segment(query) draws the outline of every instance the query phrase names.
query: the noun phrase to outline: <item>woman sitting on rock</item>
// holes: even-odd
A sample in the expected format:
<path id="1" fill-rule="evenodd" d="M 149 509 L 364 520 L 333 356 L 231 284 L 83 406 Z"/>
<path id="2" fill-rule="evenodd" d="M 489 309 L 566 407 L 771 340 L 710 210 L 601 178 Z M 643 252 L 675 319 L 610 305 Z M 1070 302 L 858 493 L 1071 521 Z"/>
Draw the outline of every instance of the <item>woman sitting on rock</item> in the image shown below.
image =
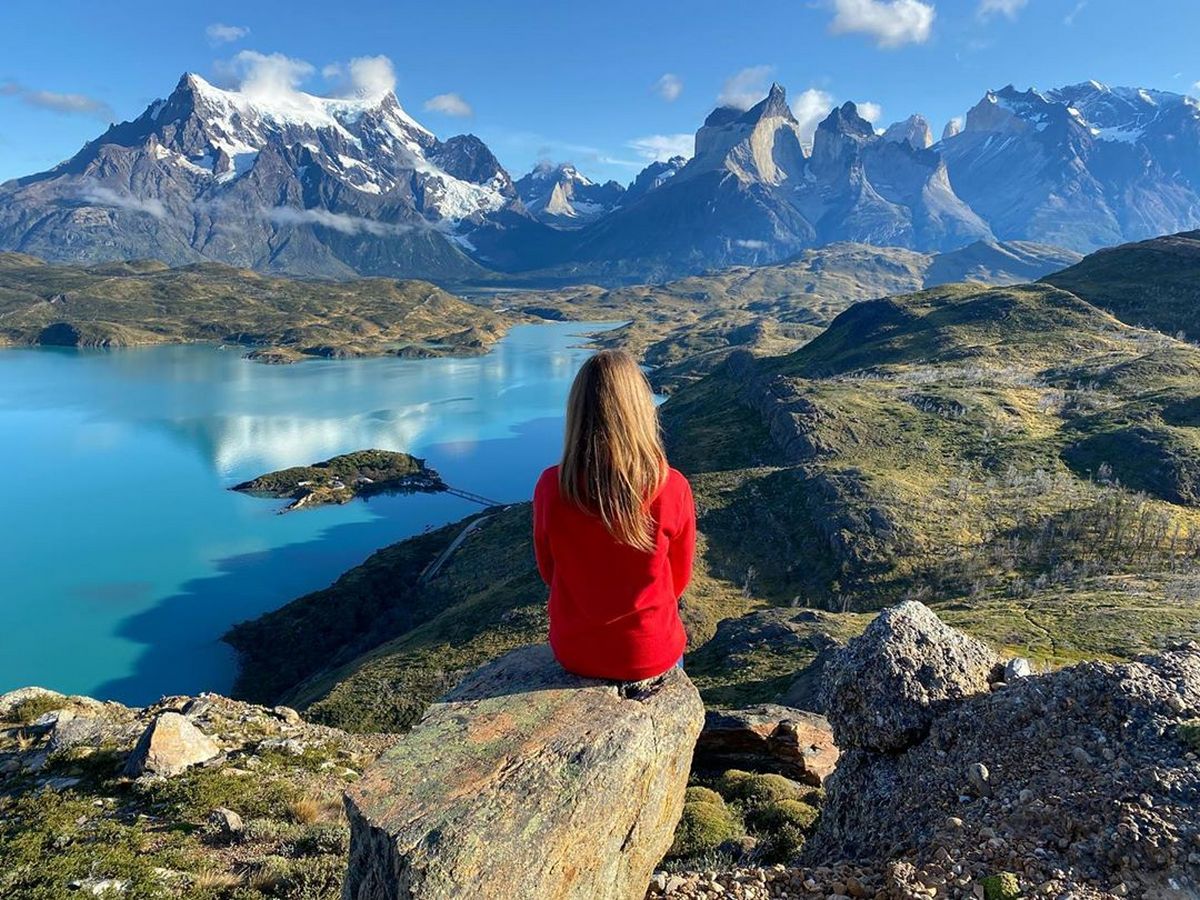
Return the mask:
<path id="1" fill-rule="evenodd" d="M 623 681 L 638 681 L 657 677 L 681 661 L 687 638 L 679 614 L 679 599 L 690 581 L 695 541 L 695 514 L 691 488 L 682 474 L 667 465 L 652 390 L 634 358 L 624 351 L 605 351 L 590 358 L 579 371 L 569 395 L 562 462 L 542 472 L 534 493 L 534 542 L 539 572 L 549 587 L 549 640 L 556 657 L 565 669 L 580 676 Z"/>

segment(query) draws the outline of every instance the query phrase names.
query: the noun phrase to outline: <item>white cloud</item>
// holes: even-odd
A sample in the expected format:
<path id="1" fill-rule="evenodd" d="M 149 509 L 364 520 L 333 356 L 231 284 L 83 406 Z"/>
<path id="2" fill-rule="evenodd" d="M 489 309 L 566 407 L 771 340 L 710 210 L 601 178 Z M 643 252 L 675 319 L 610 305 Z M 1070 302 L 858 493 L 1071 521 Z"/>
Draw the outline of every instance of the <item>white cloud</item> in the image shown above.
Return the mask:
<path id="1" fill-rule="evenodd" d="M 856 105 L 860 116 L 867 121 L 874 125 L 877 124 L 882 117 L 882 108 L 878 103 L 867 101 L 856 103 Z"/>
<path id="2" fill-rule="evenodd" d="M 347 65 L 335 63 L 324 66 L 321 71 L 322 76 L 332 84 L 332 91 L 335 96 L 350 98 L 375 98 L 395 89 L 396 77 L 393 63 L 386 55 L 352 58 Z"/>
<path id="3" fill-rule="evenodd" d="M 31 88 L 14 81 L 10 81 L 0 84 L 0 96 L 15 97 L 28 106 L 65 114 L 85 115 L 94 117 L 104 121 L 111 121 L 114 117 L 112 108 L 105 102 L 87 95 L 75 93 L 63 93 Z"/>
<path id="4" fill-rule="evenodd" d="M 305 209 L 283 206 L 268 209 L 265 216 L 273 223 L 285 225 L 315 225 L 325 227 L 349 235 L 365 233 L 377 236 L 395 235 L 410 230 L 411 226 L 381 222 L 356 216 L 336 213 L 320 208 Z"/>
<path id="5" fill-rule="evenodd" d="M 694 153 L 694 137 L 690 132 L 681 134 L 653 135 L 642 137 L 629 141 L 627 146 L 635 151 L 646 160 L 653 161 L 665 161 L 675 156 L 682 156 L 689 159 Z"/>
<path id="6" fill-rule="evenodd" d="M 314 67 L 306 61 L 288 57 L 279 53 L 265 54 L 251 50 L 242 50 L 231 59 L 217 64 L 218 72 L 228 81 L 232 81 L 238 90 L 261 101 L 287 100 L 295 95 L 301 82 L 314 73 Z"/>
<path id="7" fill-rule="evenodd" d="M 1074 7 L 1066 15 L 1063 20 L 1064 24 L 1069 27 L 1073 26 L 1077 18 L 1088 5 L 1088 0 L 1078 0 Z"/>
<path id="8" fill-rule="evenodd" d="M 1020 11 L 1027 5 L 1028 0 L 981 0 L 976 13 L 982 18 L 990 18 L 997 15 L 1002 15 L 1010 19 L 1015 20 Z"/>
<path id="9" fill-rule="evenodd" d="M 773 71 L 773 66 L 760 65 L 742 69 L 726 80 L 716 101 L 722 106 L 727 106 L 745 110 L 760 101 L 767 93 L 766 81 Z"/>
<path id="10" fill-rule="evenodd" d="M 768 248 L 769 244 L 763 240 L 745 239 L 734 239 L 733 244 L 741 248 L 755 250 L 764 250 Z"/>
<path id="11" fill-rule="evenodd" d="M 655 85 L 655 90 L 661 98 L 669 102 L 673 102 L 680 96 L 683 90 L 683 80 L 678 76 L 671 73 L 666 73 L 659 78 Z"/>
<path id="12" fill-rule="evenodd" d="M 206 26 L 205 33 L 210 43 L 214 45 L 235 42 L 249 35 L 250 29 L 246 27 L 217 23 Z"/>
<path id="13" fill-rule="evenodd" d="M 163 204 L 157 199 L 144 199 L 126 194 L 122 194 L 105 186 L 92 184 L 83 186 L 79 193 L 80 199 L 99 205 L 124 209 L 147 214 L 157 219 L 163 219 L 166 215 L 166 210 Z"/>
<path id="14" fill-rule="evenodd" d="M 930 38 L 935 14 L 934 5 L 917 0 L 832 0 L 835 16 L 830 25 L 830 31 L 835 34 L 862 33 L 871 36 L 880 48 L 895 48 L 910 43 L 924 43 Z"/>
<path id="15" fill-rule="evenodd" d="M 790 104 L 794 115 L 798 122 L 802 140 L 811 143 L 818 125 L 832 110 L 834 103 L 832 95 L 819 89 L 811 88 L 794 97 Z"/>
<path id="16" fill-rule="evenodd" d="M 469 117 L 473 115 L 473 108 L 462 96 L 456 93 L 443 93 L 431 98 L 424 103 L 424 109 L 455 117 Z"/>

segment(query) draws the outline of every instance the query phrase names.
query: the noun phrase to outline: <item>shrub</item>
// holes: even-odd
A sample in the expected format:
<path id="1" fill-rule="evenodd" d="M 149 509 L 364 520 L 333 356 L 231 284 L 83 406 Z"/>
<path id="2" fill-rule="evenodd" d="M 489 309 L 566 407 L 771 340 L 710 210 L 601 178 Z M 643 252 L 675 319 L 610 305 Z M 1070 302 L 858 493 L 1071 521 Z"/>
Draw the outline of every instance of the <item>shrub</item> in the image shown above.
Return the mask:
<path id="1" fill-rule="evenodd" d="M 728 800 L 741 801 L 750 807 L 778 800 L 799 800 L 806 794 L 806 789 L 799 784 L 781 775 L 752 773 L 739 770 L 728 770 L 720 778 L 717 787 L 719 792 Z"/>
<path id="2" fill-rule="evenodd" d="M 215 768 L 193 768 L 173 778 L 152 783 L 141 788 L 151 804 L 161 807 L 168 816 L 200 824 L 216 807 L 226 807 L 245 817 L 282 818 L 289 814 L 289 805 L 298 798 L 298 792 L 294 785 L 284 780 L 269 778 L 254 778 L 230 776 Z"/>
<path id="3" fill-rule="evenodd" d="M 674 842 L 668 854 L 672 857 L 683 857 L 696 856 L 716 850 L 719 846 L 742 835 L 744 830 L 736 814 L 723 804 L 701 801 L 685 802 L 681 820 L 676 830 Z"/>
<path id="4" fill-rule="evenodd" d="M 1189 747 L 1193 750 L 1200 752 L 1200 719 L 1193 719 L 1178 726 L 1177 733 L 1181 740 Z"/>
<path id="5" fill-rule="evenodd" d="M 348 852 L 350 832 L 346 824 L 330 822 L 312 825 L 304 829 L 296 839 L 289 846 L 290 855 L 306 857 L 326 855 L 342 855 Z"/>
<path id="6" fill-rule="evenodd" d="M 287 821 L 265 818 L 259 818 L 246 821 L 242 840 L 256 842 L 288 842 L 298 840 L 303 832 L 303 826 Z"/>
<path id="7" fill-rule="evenodd" d="M 786 863 L 798 855 L 805 843 L 806 835 L 804 830 L 791 823 L 785 823 L 761 839 L 757 847 L 757 855 L 762 862 L 767 864 Z"/>
<path id="8" fill-rule="evenodd" d="M 819 815 L 818 809 L 802 801 L 791 799 L 786 799 L 769 802 L 753 809 L 747 816 L 750 826 L 757 831 L 773 832 L 787 826 L 791 826 L 804 833 L 811 830 Z"/>
<path id="9" fill-rule="evenodd" d="M 48 693 L 43 693 L 28 697 L 18 702 L 6 718 L 10 721 L 26 725 L 30 724 L 46 713 L 63 708 L 65 704 L 64 698 Z"/>
<path id="10" fill-rule="evenodd" d="M 723 806 L 725 802 L 718 792 L 709 788 L 700 786 L 691 786 L 686 789 L 685 796 L 685 802 L 708 802 Z"/>

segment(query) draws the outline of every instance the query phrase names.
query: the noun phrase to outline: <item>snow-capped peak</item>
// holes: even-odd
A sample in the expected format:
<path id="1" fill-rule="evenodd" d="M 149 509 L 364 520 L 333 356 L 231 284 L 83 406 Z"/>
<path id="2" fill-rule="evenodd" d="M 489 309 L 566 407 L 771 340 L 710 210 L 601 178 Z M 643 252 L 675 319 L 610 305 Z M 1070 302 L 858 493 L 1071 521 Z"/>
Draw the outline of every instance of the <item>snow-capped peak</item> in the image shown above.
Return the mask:
<path id="1" fill-rule="evenodd" d="M 431 138 L 433 134 L 407 113 L 390 90 L 373 95 L 348 98 L 322 97 L 295 90 L 278 90 L 256 89 L 233 90 L 218 88 L 194 73 L 187 73 L 181 81 L 197 98 L 215 109 L 239 113 L 242 117 L 285 125 L 308 126 L 314 128 L 338 128 L 358 120 L 366 112 L 378 112 L 395 118 L 414 131 Z"/>

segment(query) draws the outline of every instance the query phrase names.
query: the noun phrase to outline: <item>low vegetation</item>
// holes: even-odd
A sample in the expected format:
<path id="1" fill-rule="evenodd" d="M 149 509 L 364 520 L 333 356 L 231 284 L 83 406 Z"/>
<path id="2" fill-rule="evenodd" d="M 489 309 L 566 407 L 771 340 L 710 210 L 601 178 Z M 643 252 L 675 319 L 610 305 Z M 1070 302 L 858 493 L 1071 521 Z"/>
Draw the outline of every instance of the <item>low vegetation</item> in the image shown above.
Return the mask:
<path id="1" fill-rule="evenodd" d="M 28 256 L 0 253 L 0 344 L 96 347 L 124 347 L 160 343 L 203 342 L 244 347 L 265 362 L 290 362 L 305 358 L 395 354 L 417 356 L 483 353 L 517 319 L 466 302 L 426 282 L 377 278 L 334 282 L 274 277 L 213 262 L 172 268 L 151 260 L 83 266 L 50 265 Z"/>

